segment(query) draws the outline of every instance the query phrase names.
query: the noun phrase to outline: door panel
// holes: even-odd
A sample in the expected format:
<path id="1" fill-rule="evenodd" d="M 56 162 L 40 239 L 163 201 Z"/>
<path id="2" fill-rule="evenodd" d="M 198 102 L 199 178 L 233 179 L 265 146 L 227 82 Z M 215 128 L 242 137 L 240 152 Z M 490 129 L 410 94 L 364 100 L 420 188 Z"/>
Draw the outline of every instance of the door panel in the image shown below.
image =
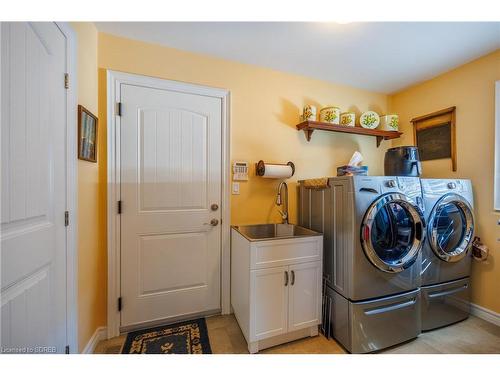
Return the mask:
<path id="1" fill-rule="evenodd" d="M 448 262 L 457 262 L 465 257 L 472 244 L 474 232 L 474 219 L 472 209 L 470 205 L 464 198 L 457 194 L 447 194 L 438 201 L 432 211 L 429 220 L 428 231 L 429 243 L 436 256 L 443 261 Z"/>
<path id="2" fill-rule="evenodd" d="M 321 283 L 322 271 L 321 262 L 313 262 L 290 266 L 289 306 L 288 330 L 292 331 L 320 324 L 321 316 L 321 301 L 319 297 L 321 294 Z"/>
<path id="3" fill-rule="evenodd" d="M 54 347 L 60 352 L 64 351 L 66 343 L 66 230 L 64 224 L 64 213 L 66 205 L 66 173 L 65 169 L 66 121 L 66 91 L 63 84 L 66 67 L 66 39 L 54 23 L 2 23 L 1 57 L 2 61 L 2 159 L 1 264 L 2 344 L 4 348 L 32 348 L 36 346 Z"/>
<path id="4" fill-rule="evenodd" d="M 210 208 L 211 204 L 221 205 L 221 99 L 136 85 L 122 84 L 119 91 L 122 106 L 120 147 L 122 212 L 121 217 L 121 283 L 123 307 L 120 321 L 123 327 L 220 309 L 220 264 L 221 232 L 220 225 L 210 226 L 211 219 L 221 221 L 220 209 L 214 212 Z"/>
<path id="5" fill-rule="evenodd" d="M 140 127 L 139 133 L 140 161 L 141 159 L 139 193 L 141 201 L 140 211 L 160 211 L 194 209 L 202 209 L 207 207 L 207 138 L 208 116 L 189 111 L 161 108 L 156 110 L 146 109 L 139 111 Z"/>
<path id="6" fill-rule="evenodd" d="M 254 270 L 250 272 L 250 305 L 252 308 L 250 322 L 250 341 L 255 341 L 282 334 L 287 332 L 288 290 L 289 278 L 288 267 L 277 267 L 258 270 Z"/>
<path id="7" fill-rule="evenodd" d="M 423 214 L 418 206 L 409 198 L 405 195 L 400 193 L 388 193 L 376 199 L 370 206 L 365 214 L 361 228 L 361 244 L 366 256 L 375 267 L 387 273 L 396 273 L 401 272 L 410 267 L 417 259 L 425 235 Z"/>
<path id="8" fill-rule="evenodd" d="M 160 235 L 149 235 L 141 237 L 139 246 L 140 280 L 141 285 L 140 296 L 163 293 L 168 293 L 183 288 L 200 288 L 207 287 L 208 281 L 208 274 L 205 266 L 208 260 L 208 247 L 206 235 L 202 233 L 181 233 L 183 234 Z M 191 262 L 184 262 L 185 258 L 191 259 Z M 178 249 L 184 249 L 181 255 Z"/>

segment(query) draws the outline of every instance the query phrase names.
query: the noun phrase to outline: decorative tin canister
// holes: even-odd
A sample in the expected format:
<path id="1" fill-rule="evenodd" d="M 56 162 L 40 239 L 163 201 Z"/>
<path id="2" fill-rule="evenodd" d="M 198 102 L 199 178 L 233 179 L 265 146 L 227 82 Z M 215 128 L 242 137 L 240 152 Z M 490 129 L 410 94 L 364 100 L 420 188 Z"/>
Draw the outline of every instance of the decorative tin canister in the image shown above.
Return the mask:
<path id="1" fill-rule="evenodd" d="M 364 128 L 370 129 L 374 129 L 377 128 L 380 122 L 380 118 L 378 114 L 376 112 L 372 111 L 368 111 L 363 113 L 360 117 L 360 125 Z"/>
<path id="2" fill-rule="evenodd" d="M 338 107 L 332 106 L 328 106 L 323 108 L 320 110 L 320 121 L 332 124 L 334 124 L 338 125 L 340 122 L 340 110 Z"/>
<path id="3" fill-rule="evenodd" d="M 349 112 L 344 112 L 346 113 L 342 113 L 340 117 L 340 125 L 354 127 L 355 125 L 355 113 Z"/>
<path id="4" fill-rule="evenodd" d="M 302 120 L 303 121 L 316 121 L 317 119 L 317 110 L 315 106 L 311 105 L 305 105 L 303 109 Z"/>
<path id="5" fill-rule="evenodd" d="M 389 131 L 398 131 L 399 123 L 399 116 L 396 114 L 388 114 L 390 115 L 385 115 L 380 118 L 381 129 Z"/>

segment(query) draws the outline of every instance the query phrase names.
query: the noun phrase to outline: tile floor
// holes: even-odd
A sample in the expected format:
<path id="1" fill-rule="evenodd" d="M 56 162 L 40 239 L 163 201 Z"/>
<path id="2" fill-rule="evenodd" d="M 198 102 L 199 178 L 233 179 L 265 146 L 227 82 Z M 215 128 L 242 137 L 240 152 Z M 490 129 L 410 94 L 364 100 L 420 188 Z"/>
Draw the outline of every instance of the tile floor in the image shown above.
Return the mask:
<path id="1" fill-rule="evenodd" d="M 388 349 L 380 353 L 388 353 L 421 354 L 444 353 L 470 354 L 477 353 L 495 353 L 500 354 L 500 327 L 472 316 L 469 319 L 451 326 L 424 333 L 414 340 Z M 246 342 L 233 314 L 232 315 L 207 317 L 207 325 L 212 351 L 216 354 L 241 354 L 248 353 Z M 276 354 L 342 354 L 347 352 L 334 340 L 327 340 L 324 336 L 320 335 L 316 337 L 303 339 L 264 350 L 259 353 Z M 125 339 L 125 334 L 118 337 L 99 343 L 94 352 L 98 354 L 115 354 L 120 352 Z"/>

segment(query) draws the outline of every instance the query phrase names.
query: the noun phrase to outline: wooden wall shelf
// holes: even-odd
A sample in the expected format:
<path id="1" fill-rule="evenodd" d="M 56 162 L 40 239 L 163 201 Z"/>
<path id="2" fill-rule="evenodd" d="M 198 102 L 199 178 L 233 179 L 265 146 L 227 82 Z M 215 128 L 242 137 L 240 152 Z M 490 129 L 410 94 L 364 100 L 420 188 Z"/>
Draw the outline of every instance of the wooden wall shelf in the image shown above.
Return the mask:
<path id="1" fill-rule="evenodd" d="M 367 129 L 357 126 L 353 127 L 337 125 L 322 122 L 312 121 L 304 121 L 296 126 L 297 130 L 304 130 L 306 137 L 307 141 L 310 141 L 312 133 L 316 130 L 321 130 L 326 131 L 347 133 L 363 135 L 372 136 L 376 137 L 377 141 L 377 147 L 379 147 L 382 140 L 388 140 L 398 138 L 404 133 L 397 131 L 389 131 L 373 129 Z"/>

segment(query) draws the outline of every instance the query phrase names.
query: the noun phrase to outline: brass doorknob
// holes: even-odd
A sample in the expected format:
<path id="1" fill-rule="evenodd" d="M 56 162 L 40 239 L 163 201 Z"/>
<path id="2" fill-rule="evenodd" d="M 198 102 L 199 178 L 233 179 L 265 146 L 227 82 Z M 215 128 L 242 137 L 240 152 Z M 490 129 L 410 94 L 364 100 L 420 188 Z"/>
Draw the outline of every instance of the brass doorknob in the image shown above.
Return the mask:
<path id="1" fill-rule="evenodd" d="M 219 207 L 218 204 L 215 203 L 211 205 L 211 210 L 214 211 L 218 210 Z"/>
<path id="2" fill-rule="evenodd" d="M 210 225 L 215 226 L 217 226 L 219 222 L 219 220 L 217 219 L 213 219 L 210 221 Z"/>

